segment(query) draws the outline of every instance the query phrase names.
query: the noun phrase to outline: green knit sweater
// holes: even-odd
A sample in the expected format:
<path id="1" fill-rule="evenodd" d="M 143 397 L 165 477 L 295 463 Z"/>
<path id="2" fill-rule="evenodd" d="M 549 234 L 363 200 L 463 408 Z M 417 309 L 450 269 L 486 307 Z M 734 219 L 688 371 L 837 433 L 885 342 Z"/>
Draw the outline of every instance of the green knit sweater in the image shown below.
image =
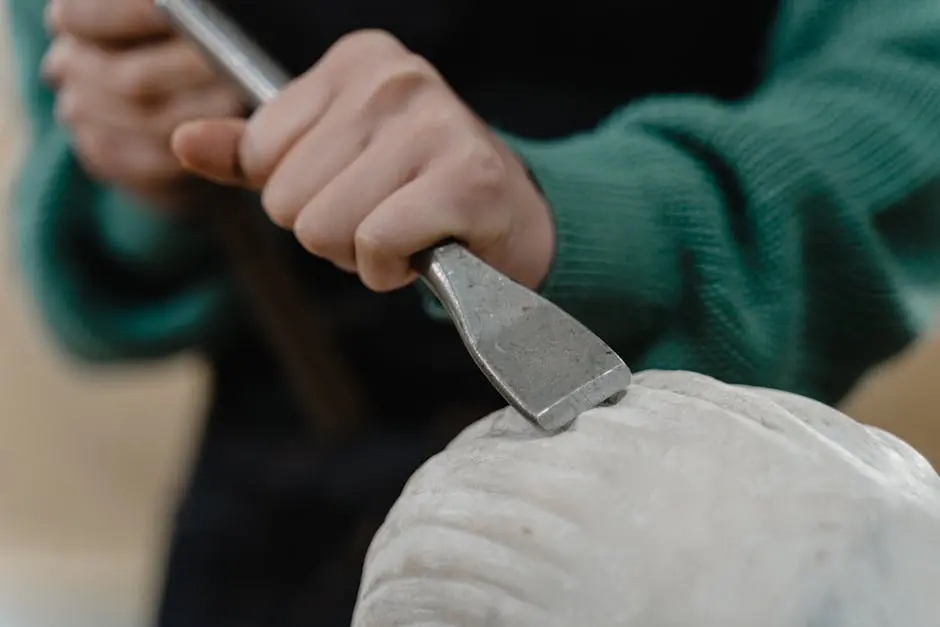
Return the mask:
<path id="1" fill-rule="evenodd" d="M 763 85 L 742 102 L 728 103 L 698 95 L 656 96 L 624 106 L 591 132 L 551 142 L 507 138 L 529 165 L 554 210 L 559 238 L 557 258 L 543 292 L 605 337 L 636 367 L 690 368 L 729 380 L 792 390 L 829 401 L 837 400 L 863 369 L 899 350 L 927 325 L 940 298 L 940 4 L 935 0 L 785 0 L 768 48 Z M 199 232 L 189 225 L 171 223 L 85 178 L 69 151 L 67 135 L 53 120 L 53 97 L 36 76 L 47 41 L 41 24 L 42 1 L 8 0 L 21 88 L 33 137 L 14 203 L 21 264 L 49 328 L 69 351 L 86 359 L 109 360 L 155 357 L 223 338 L 231 288 Z"/>

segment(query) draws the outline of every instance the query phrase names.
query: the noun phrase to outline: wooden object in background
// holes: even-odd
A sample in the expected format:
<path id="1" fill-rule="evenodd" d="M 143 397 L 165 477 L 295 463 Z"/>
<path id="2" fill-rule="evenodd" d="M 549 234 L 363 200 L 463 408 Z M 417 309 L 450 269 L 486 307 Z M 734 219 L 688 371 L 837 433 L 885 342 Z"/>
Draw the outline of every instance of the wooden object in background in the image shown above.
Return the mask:
<path id="1" fill-rule="evenodd" d="M 894 359 L 871 372 L 842 404 L 841 409 L 854 418 L 864 423 L 880 427 L 899 436 L 915 447 L 930 460 L 934 467 L 940 469 L 940 324 L 937 329 Z"/>

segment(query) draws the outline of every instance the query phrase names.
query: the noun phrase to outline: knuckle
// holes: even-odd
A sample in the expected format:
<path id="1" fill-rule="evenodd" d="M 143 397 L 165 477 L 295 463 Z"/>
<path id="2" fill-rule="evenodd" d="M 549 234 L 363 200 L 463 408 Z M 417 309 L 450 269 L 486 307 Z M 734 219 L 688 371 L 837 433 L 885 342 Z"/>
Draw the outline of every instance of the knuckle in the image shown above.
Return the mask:
<path id="1" fill-rule="evenodd" d="M 377 82 L 379 86 L 418 86 L 428 83 L 436 78 L 437 74 L 432 64 L 418 54 L 408 53 L 407 55 L 387 62 Z"/>
<path id="2" fill-rule="evenodd" d="M 283 203 L 280 192 L 277 187 L 270 185 L 270 180 L 274 175 L 276 165 L 274 159 L 272 150 L 267 147 L 267 142 L 257 140 L 256 134 L 250 133 L 251 125 L 250 122 L 237 149 L 237 163 L 241 170 L 242 177 L 254 188 L 264 187 L 263 198 L 270 196 L 270 201 L 280 208 Z"/>
<path id="3" fill-rule="evenodd" d="M 488 142 L 479 140 L 471 143 L 466 149 L 460 160 L 457 171 L 459 184 L 465 189 L 470 197 L 475 200 L 487 200 L 500 192 L 507 177 L 508 168 L 504 160 L 497 150 Z"/>
<path id="4" fill-rule="evenodd" d="M 403 49 L 402 45 L 396 37 L 387 31 L 379 29 L 362 29 L 344 35 L 335 42 L 328 54 L 337 58 L 358 57 L 363 54 L 370 55 L 385 55 L 392 51 Z"/>
<path id="5" fill-rule="evenodd" d="M 72 46 L 72 44 L 68 37 L 58 36 L 51 43 L 43 58 L 42 66 L 42 70 L 46 78 L 56 82 L 61 81 L 68 73 L 69 67 L 74 57 L 69 50 Z"/>
<path id="6" fill-rule="evenodd" d="M 353 243 L 357 257 L 370 259 L 374 258 L 381 253 L 382 249 L 381 239 L 374 231 L 360 228 L 354 233 Z"/>
<path id="7" fill-rule="evenodd" d="M 429 102 L 416 109 L 414 115 L 412 133 L 417 141 L 423 143 L 436 143 L 451 136 L 459 126 L 463 116 L 452 107 L 435 105 L 437 104 Z"/>
<path id="8" fill-rule="evenodd" d="M 280 228 L 288 230 L 295 230 L 296 235 L 297 210 L 292 203 L 289 203 L 282 189 L 276 185 L 268 185 L 262 190 L 261 199 L 262 206 L 271 221 Z"/>
<path id="9" fill-rule="evenodd" d="M 353 32 L 342 37 L 331 47 L 324 57 L 323 65 L 327 76 L 340 83 L 356 80 L 361 81 L 367 90 L 384 91 L 387 86 L 411 82 L 411 78 L 428 73 L 429 64 L 406 48 L 399 40 L 386 31 L 368 29 Z"/>
<path id="10" fill-rule="evenodd" d="M 373 229 L 367 229 L 359 228 L 352 239 L 358 266 L 357 270 L 361 281 L 368 289 L 377 292 L 387 292 L 396 289 L 399 285 L 395 271 L 390 263 L 381 239 Z"/>
<path id="11" fill-rule="evenodd" d="M 80 96 L 72 90 L 63 90 L 56 96 L 54 107 L 54 117 L 58 123 L 69 128 L 73 128 L 80 124 L 83 117 L 83 108 Z"/>
<path id="12" fill-rule="evenodd" d="M 127 98 L 134 100 L 145 99 L 152 95 L 154 88 L 150 73 L 142 63 L 136 62 L 116 62 L 112 70 L 113 74 L 112 82 L 117 92 Z"/>
<path id="13" fill-rule="evenodd" d="M 43 23 L 45 30 L 48 34 L 55 35 L 63 31 L 63 14 L 68 3 L 62 0 L 58 0 L 54 6 L 52 2 L 47 2 L 43 17 Z"/>
<path id="14" fill-rule="evenodd" d="M 54 32 L 70 32 L 87 39 L 125 39 L 129 36 L 143 36 L 162 35 L 166 31 L 165 22 L 150 2 L 138 0 L 125 0 L 117 3 L 107 0 L 57 0 L 51 8 L 46 11 L 45 20 L 47 27 Z"/>
<path id="15" fill-rule="evenodd" d="M 375 110 L 394 109 L 409 100 L 411 96 L 435 82 L 437 75 L 436 71 L 428 61 L 416 54 L 408 53 L 407 55 L 386 61 L 377 67 L 373 75 L 370 87 L 363 106 L 367 110 Z"/>
<path id="16" fill-rule="evenodd" d="M 386 65 L 384 82 L 389 83 L 405 83 L 409 84 L 416 81 L 427 81 L 430 79 L 436 78 L 437 74 L 435 69 L 432 64 L 420 55 L 409 52 L 407 55 L 389 61 Z"/>
<path id="17" fill-rule="evenodd" d="M 294 226 L 294 234 L 299 243 L 310 253 L 338 264 L 348 265 L 349 259 L 354 257 L 351 243 L 329 226 L 325 220 L 321 219 L 317 212 L 311 208 L 298 217 Z"/>
<path id="18" fill-rule="evenodd" d="M 79 26 L 84 23 L 84 15 L 87 10 L 82 2 L 77 2 L 70 0 L 57 0 L 54 6 L 48 6 L 44 16 L 44 23 L 48 31 L 52 33 L 57 33 L 66 32 L 74 30 Z"/>

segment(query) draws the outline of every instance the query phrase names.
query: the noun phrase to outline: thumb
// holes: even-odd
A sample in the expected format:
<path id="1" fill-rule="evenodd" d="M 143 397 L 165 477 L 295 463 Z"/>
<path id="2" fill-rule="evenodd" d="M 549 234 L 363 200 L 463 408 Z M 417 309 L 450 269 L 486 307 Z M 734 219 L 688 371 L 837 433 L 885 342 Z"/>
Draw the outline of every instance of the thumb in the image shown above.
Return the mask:
<path id="1" fill-rule="evenodd" d="M 245 120 L 238 118 L 217 118 L 186 122 L 176 129 L 171 139 L 171 148 L 183 168 L 196 175 L 224 185 L 247 187 L 251 186 L 241 167 L 240 158 L 240 144 L 246 124 Z"/>

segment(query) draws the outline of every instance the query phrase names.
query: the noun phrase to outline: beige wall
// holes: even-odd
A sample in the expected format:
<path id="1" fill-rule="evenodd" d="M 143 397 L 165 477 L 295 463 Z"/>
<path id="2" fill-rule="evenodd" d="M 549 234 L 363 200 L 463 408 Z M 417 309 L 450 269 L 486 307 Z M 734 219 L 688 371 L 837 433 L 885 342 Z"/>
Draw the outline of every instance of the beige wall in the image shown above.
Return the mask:
<path id="1" fill-rule="evenodd" d="M 843 404 L 842 409 L 859 421 L 881 427 L 898 435 L 917 448 L 940 470 L 940 332 L 934 332 L 894 360 L 873 372 Z"/>
<path id="2" fill-rule="evenodd" d="M 0 625 L 6 627 L 133 627 L 146 624 L 168 506 L 188 456 L 188 448 L 201 401 L 206 372 L 193 360 L 181 360 L 152 368 L 93 373 L 68 366 L 51 349 L 21 293 L 10 260 L 10 242 L 4 238 L 0 263 L 0 410 Z M 897 431 L 940 461 L 940 374 L 940 337 L 913 350 L 900 366 L 880 375 L 848 404 L 853 414 Z M 8 178 L 19 131 L 8 98 L 0 98 L 0 179 Z M 0 78 L 8 72 L 8 49 L 0 46 Z M 7 238 L 8 221 L 1 219 L 0 237 Z"/>

